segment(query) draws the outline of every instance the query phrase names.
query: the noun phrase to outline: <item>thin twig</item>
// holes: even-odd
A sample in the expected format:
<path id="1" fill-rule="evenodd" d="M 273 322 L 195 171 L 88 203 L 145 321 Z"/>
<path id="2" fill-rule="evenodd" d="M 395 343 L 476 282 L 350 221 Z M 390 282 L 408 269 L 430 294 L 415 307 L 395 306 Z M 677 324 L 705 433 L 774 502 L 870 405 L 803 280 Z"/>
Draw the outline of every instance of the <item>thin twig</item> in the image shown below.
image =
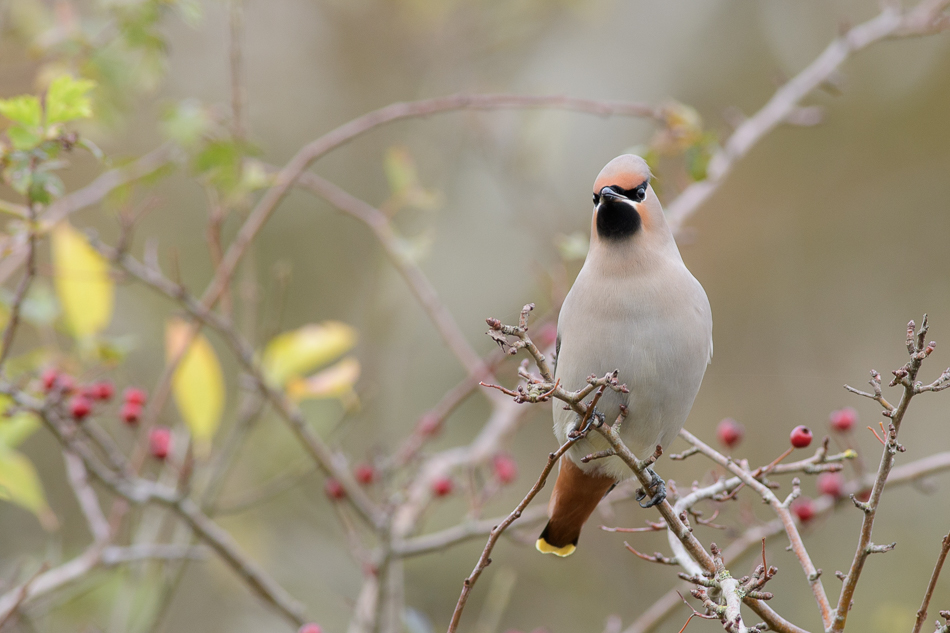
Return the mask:
<path id="1" fill-rule="evenodd" d="M 868 556 L 876 550 L 871 540 L 877 510 L 897 453 L 904 448 L 897 441 L 901 425 L 912 398 L 918 393 L 915 388 L 915 381 L 923 360 L 928 355 L 926 337 L 929 328 L 927 316 L 924 315 L 921 327 L 916 332 L 914 321 L 908 322 L 906 342 L 910 359 L 903 367 L 893 372 L 895 377 L 891 384 L 901 384 L 903 394 L 894 411 L 883 409 L 891 421 L 878 470 L 867 502 L 859 502 L 854 495 L 850 497 L 856 506 L 864 512 L 856 551 L 842 586 L 832 627 L 825 626 L 836 633 L 844 630 L 856 587 Z"/>
<path id="2" fill-rule="evenodd" d="M 236 330 L 231 323 L 203 305 L 183 288 L 165 277 L 159 272 L 142 264 L 127 254 L 119 254 L 96 238 L 90 238 L 90 245 L 113 261 L 125 271 L 180 305 L 197 321 L 212 328 L 220 334 L 245 371 L 252 377 L 256 387 L 288 425 L 322 470 L 338 480 L 344 486 L 349 500 L 365 519 L 373 525 L 379 525 L 383 521 L 381 512 L 354 479 L 348 468 L 314 432 L 298 408 L 291 403 L 284 394 L 273 387 L 265 378 L 259 366 L 258 356 L 253 349 Z"/>
<path id="3" fill-rule="evenodd" d="M 824 625 L 828 629 L 833 619 L 831 607 L 820 578 L 820 573 L 812 562 L 799 533 L 794 519 L 787 505 L 780 501 L 768 487 L 753 477 L 753 473 L 744 470 L 730 459 L 720 454 L 684 429 L 680 431 L 680 436 L 692 445 L 698 448 L 702 453 L 734 474 L 745 484 L 757 492 L 771 507 L 781 520 L 788 536 L 793 550 L 802 567 L 819 607 Z"/>
<path id="4" fill-rule="evenodd" d="M 451 314 L 439 298 L 435 289 L 420 269 L 399 246 L 397 237 L 388 217 L 383 212 L 315 174 L 305 172 L 300 175 L 297 185 L 322 198 L 341 211 L 361 221 L 372 230 L 391 263 L 403 278 L 449 348 L 464 367 L 471 378 L 478 381 L 488 379 L 491 373 L 489 368 L 467 340 Z"/>
<path id="5" fill-rule="evenodd" d="M 29 597 L 30 590 L 35 582 L 48 568 L 48 564 L 44 562 L 40 567 L 28 580 L 11 592 L 3 596 L 0 596 L 0 631 L 27 600 Z"/>
<path id="6" fill-rule="evenodd" d="M 9 311 L 7 323 L 0 338 L 0 374 L 11 350 L 15 333 L 19 322 L 22 305 L 36 273 L 36 238 L 34 225 L 35 215 L 35 205 L 31 202 L 27 208 L 29 226 L 26 244 L 25 269 L 22 277 L 15 291 Z"/>
<path id="7" fill-rule="evenodd" d="M 447 630 L 449 633 L 453 633 L 457 630 L 462 613 L 472 588 L 485 568 L 492 562 L 490 556 L 497 540 L 508 527 L 521 516 L 526 507 L 544 486 L 549 474 L 562 455 L 584 435 L 580 434 L 573 438 L 569 438 L 556 452 L 549 454 L 548 459 L 541 473 L 535 483 L 523 499 L 509 515 L 499 524 L 492 529 L 487 543 L 472 572 L 463 583 L 463 588 Z"/>
<path id="8" fill-rule="evenodd" d="M 896 467 L 891 471 L 888 490 L 914 483 L 924 477 L 950 470 L 950 452 L 943 452 Z M 632 623 L 622 633 L 650 633 L 670 615 L 678 604 L 677 591 L 687 591 L 690 585 L 684 584 L 672 589 L 657 600 Z M 763 538 L 770 538 L 785 531 L 781 519 L 774 519 L 768 523 L 750 528 L 744 532 L 723 551 L 723 558 L 728 566 L 758 546 Z M 814 500 L 815 519 L 826 515 L 843 506 L 829 496 L 823 496 Z M 847 483 L 843 490 L 844 496 L 857 493 L 873 484 L 873 476 L 869 475 L 861 479 Z M 676 502 L 675 510 L 681 510 L 680 503 Z M 703 494 L 703 498 L 710 498 Z"/>
<path id="9" fill-rule="evenodd" d="M 83 443 L 76 441 L 74 434 L 67 431 L 69 422 L 61 419 L 55 410 L 12 386 L 0 382 L 0 392 L 12 396 L 18 405 L 36 414 L 66 449 L 79 456 L 90 473 L 115 493 L 125 498 L 132 503 L 157 503 L 172 510 L 245 581 L 252 590 L 298 626 L 306 622 L 303 606 L 294 599 L 255 562 L 244 554 L 228 532 L 209 519 L 193 501 L 183 496 L 176 490 L 147 480 L 129 479 L 123 474 L 113 472 L 98 462 L 95 457 Z M 95 546 L 87 551 L 89 561 L 83 565 L 84 570 L 91 568 L 98 559 L 100 548 Z"/>
<path id="10" fill-rule="evenodd" d="M 924 0 L 904 14 L 894 3 L 886 3 L 882 12 L 873 19 L 852 28 L 836 39 L 810 64 L 775 92 L 771 99 L 754 115 L 743 121 L 710 160 L 705 179 L 691 184 L 667 207 L 667 220 L 675 234 L 685 223 L 719 187 L 732 170 L 736 162 L 742 158 L 766 135 L 793 115 L 804 98 L 828 80 L 851 55 L 874 43 L 888 38 L 923 35 L 948 26 L 948 19 L 940 13 L 950 4 L 950 0 Z"/>
<path id="11" fill-rule="evenodd" d="M 920 633 L 921 626 L 926 619 L 929 605 L 944 563 L 950 549 L 950 532 L 942 540 L 941 550 L 937 560 L 925 593 L 921 606 L 917 612 L 915 623 L 912 633 Z"/>
<path id="12" fill-rule="evenodd" d="M 311 163 L 332 150 L 379 126 L 393 121 L 461 110 L 561 109 L 605 116 L 619 115 L 651 118 L 663 121 L 663 111 L 642 104 L 593 101 L 563 97 L 540 97 L 490 94 L 486 95 L 458 95 L 407 103 L 395 103 L 352 120 L 302 147 L 278 173 L 273 184 L 264 194 L 250 214 L 226 253 L 223 262 L 202 297 L 203 305 L 214 304 L 229 283 L 246 250 L 290 189 Z"/>
<path id="13" fill-rule="evenodd" d="M 154 544 L 99 548 L 94 545 L 75 558 L 57 567 L 50 569 L 42 568 L 34 577 L 17 587 L 0 596 L 0 626 L 18 609 L 40 597 L 48 594 L 82 578 L 98 567 L 111 567 L 116 565 L 146 560 L 170 561 L 174 560 L 204 558 L 206 552 L 201 548 Z"/>

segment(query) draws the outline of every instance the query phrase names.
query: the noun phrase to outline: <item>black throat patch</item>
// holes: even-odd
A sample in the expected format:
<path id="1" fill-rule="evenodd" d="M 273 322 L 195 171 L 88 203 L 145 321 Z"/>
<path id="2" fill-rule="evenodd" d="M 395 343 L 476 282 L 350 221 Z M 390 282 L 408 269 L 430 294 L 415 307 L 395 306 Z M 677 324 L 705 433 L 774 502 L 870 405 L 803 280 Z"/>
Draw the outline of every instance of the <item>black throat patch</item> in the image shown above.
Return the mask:
<path id="1" fill-rule="evenodd" d="M 636 233 L 641 227 L 641 218 L 639 213 L 627 202 L 610 198 L 605 198 L 601 202 L 597 215 L 596 229 L 599 236 L 603 239 L 611 241 L 618 241 L 629 237 Z"/>

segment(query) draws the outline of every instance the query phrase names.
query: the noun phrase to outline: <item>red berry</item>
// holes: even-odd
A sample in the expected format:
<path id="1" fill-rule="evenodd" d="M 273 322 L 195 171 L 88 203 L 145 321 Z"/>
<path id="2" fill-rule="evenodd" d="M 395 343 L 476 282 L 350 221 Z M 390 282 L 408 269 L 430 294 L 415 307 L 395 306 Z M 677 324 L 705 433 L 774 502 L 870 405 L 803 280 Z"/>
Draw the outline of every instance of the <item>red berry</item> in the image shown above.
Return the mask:
<path id="1" fill-rule="evenodd" d="M 857 422 L 858 418 L 858 413 L 853 407 L 847 407 L 842 409 L 834 411 L 830 415 L 830 423 L 833 428 L 840 432 L 847 432 L 851 430 Z"/>
<path id="2" fill-rule="evenodd" d="M 792 504 L 791 509 L 801 523 L 806 523 L 812 519 L 815 515 L 814 505 L 811 499 L 807 498 L 800 498 Z"/>
<path id="3" fill-rule="evenodd" d="M 299 628 L 298 633 L 322 633 L 322 630 L 320 626 L 314 623 L 307 623 Z"/>
<path id="4" fill-rule="evenodd" d="M 56 385 L 59 377 L 59 372 L 54 368 L 50 368 L 43 371 L 41 379 L 45 392 L 50 393 Z"/>
<path id="5" fill-rule="evenodd" d="M 453 481 L 447 477 L 441 477 L 432 482 L 432 491 L 435 496 L 440 497 L 446 496 L 452 493 L 454 486 Z"/>
<path id="6" fill-rule="evenodd" d="M 804 448 L 810 445 L 813 437 L 812 431 L 807 427 L 800 425 L 793 429 L 790 435 L 791 444 L 796 448 Z"/>
<path id="7" fill-rule="evenodd" d="M 137 404 L 143 406 L 145 405 L 147 398 L 146 392 L 140 388 L 130 387 L 124 391 L 124 398 L 125 402 Z"/>
<path id="8" fill-rule="evenodd" d="M 109 381 L 101 381 L 93 385 L 92 394 L 95 399 L 102 401 L 110 401 L 114 394 L 114 385 Z"/>
<path id="9" fill-rule="evenodd" d="M 149 442 L 150 452 L 153 457 L 160 460 L 164 460 L 168 455 L 170 451 L 172 437 L 170 428 L 159 426 L 152 429 L 149 433 Z"/>
<path id="10" fill-rule="evenodd" d="M 725 418 L 717 425 L 717 437 L 720 442 L 728 448 L 732 448 L 738 444 L 743 438 L 744 434 L 744 426 L 740 424 L 732 418 Z"/>
<path id="11" fill-rule="evenodd" d="M 122 405 L 120 412 L 120 417 L 125 424 L 132 425 L 137 424 L 141 417 L 143 410 L 142 406 L 138 404 L 130 402 L 127 402 Z"/>
<path id="12" fill-rule="evenodd" d="M 360 484 L 367 485 L 372 484 L 376 476 L 375 469 L 370 464 L 360 464 L 355 468 L 354 475 L 356 479 Z"/>
<path id="13" fill-rule="evenodd" d="M 421 434 L 429 436 L 436 435 L 441 430 L 442 424 L 442 419 L 437 415 L 430 412 L 423 415 L 418 424 L 418 429 Z"/>
<path id="14" fill-rule="evenodd" d="M 505 485 L 512 483 L 517 478 L 518 472 L 517 465 L 513 458 L 505 454 L 498 454 L 493 459 L 494 474 L 498 478 L 499 482 Z"/>
<path id="15" fill-rule="evenodd" d="M 324 488 L 326 495 L 332 500 L 336 501 L 344 499 L 346 496 L 345 490 L 340 482 L 332 477 L 326 480 Z"/>
<path id="16" fill-rule="evenodd" d="M 819 475 L 816 482 L 817 488 L 822 494 L 831 496 L 837 498 L 842 495 L 843 479 L 839 472 L 824 472 Z"/>
<path id="17" fill-rule="evenodd" d="M 92 402 L 86 397 L 82 395 L 76 395 L 70 401 L 69 406 L 71 416 L 77 421 L 81 421 L 91 413 L 92 409 Z"/>

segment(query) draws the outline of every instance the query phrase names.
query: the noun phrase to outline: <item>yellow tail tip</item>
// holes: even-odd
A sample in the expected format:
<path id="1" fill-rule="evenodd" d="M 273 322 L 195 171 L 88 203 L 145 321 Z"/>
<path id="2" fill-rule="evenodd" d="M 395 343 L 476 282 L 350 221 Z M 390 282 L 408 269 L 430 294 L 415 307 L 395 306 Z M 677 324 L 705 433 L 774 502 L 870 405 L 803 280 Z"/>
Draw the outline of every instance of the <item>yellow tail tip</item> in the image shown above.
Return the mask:
<path id="1" fill-rule="evenodd" d="M 539 538 L 536 542 L 536 548 L 539 552 L 547 554 L 554 554 L 560 557 L 566 557 L 570 555 L 575 551 L 576 547 L 574 544 L 569 544 L 562 547 L 555 547 L 542 538 Z"/>

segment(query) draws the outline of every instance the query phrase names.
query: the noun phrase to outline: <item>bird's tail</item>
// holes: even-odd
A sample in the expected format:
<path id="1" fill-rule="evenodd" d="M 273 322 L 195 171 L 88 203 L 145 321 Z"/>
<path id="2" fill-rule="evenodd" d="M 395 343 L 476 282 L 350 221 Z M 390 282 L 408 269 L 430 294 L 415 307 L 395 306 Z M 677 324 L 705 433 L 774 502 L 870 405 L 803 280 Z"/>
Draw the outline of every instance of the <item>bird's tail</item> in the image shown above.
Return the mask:
<path id="1" fill-rule="evenodd" d="M 563 557 L 569 556 L 575 550 L 582 527 L 603 497 L 615 484 L 615 479 L 602 475 L 585 473 L 565 455 L 561 458 L 559 472 L 549 506 L 549 521 L 536 542 L 536 548 L 543 553 L 551 553 Z"/>

